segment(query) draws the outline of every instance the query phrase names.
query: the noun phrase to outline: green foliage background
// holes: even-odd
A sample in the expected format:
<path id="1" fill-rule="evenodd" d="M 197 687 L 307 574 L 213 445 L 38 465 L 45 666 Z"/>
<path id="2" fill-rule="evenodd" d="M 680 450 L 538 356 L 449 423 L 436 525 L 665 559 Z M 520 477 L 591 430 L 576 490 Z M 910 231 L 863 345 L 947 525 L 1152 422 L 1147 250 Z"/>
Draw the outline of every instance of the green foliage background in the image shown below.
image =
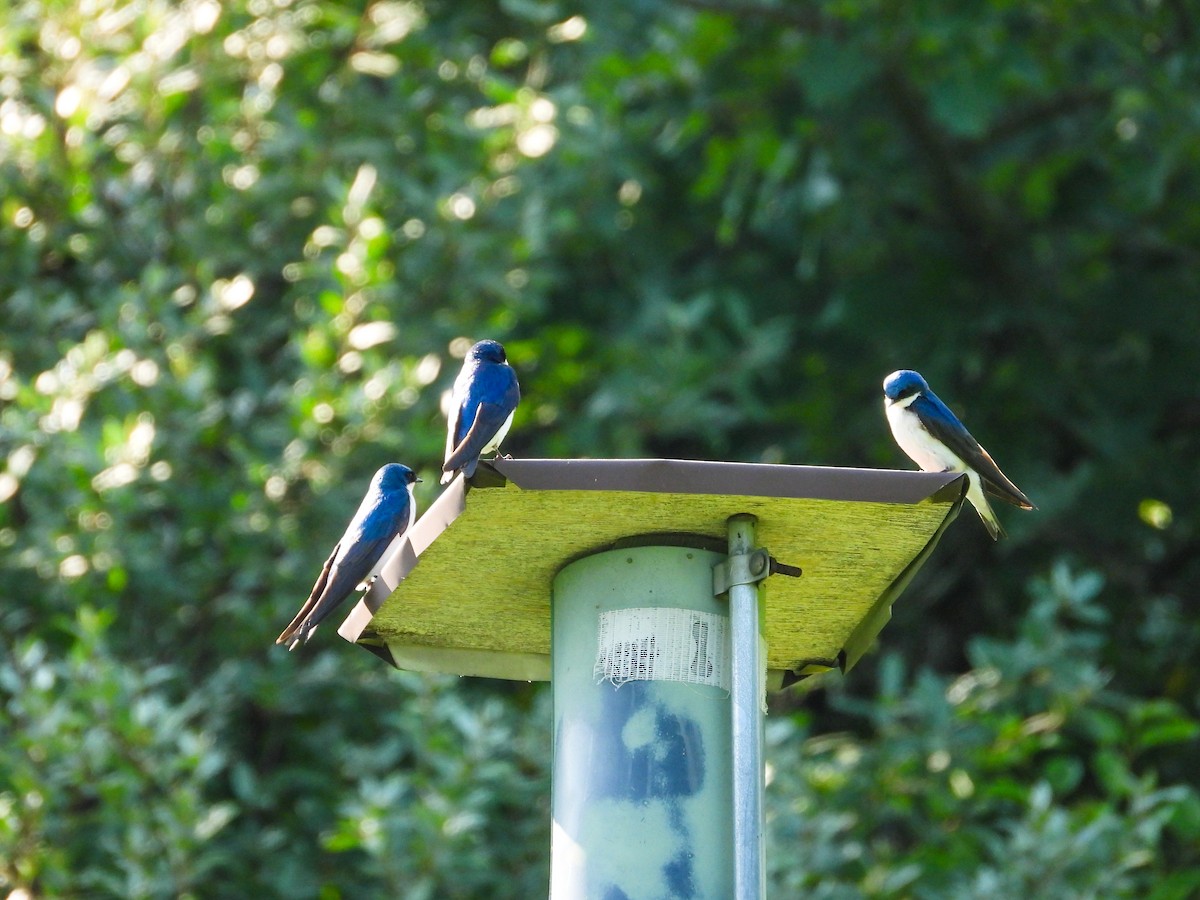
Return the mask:
<path id="1" fill-rule="evenodd" d="M 879 380 L 896 367 L 919 367 L 1041 509 L 1000 511 L 1011 538 L 994 546 L 967 511 L 903 599 L 877 653 L 846 678 L 773 700 L 769 734 L 772 897 L 1190 897 L 1200 892 L 1198 501 L 1200 441 L 1200 20 L 1183 1 L 881 2 L 443 0 L 13 0 L 0 16 L 0 890 L 16 897 L 532 897 L 546 891 L 548 834 L 548 698 L 542 688 L 396 674 L 325 632 L 301 654 L 272 648 L 378 464 L 398 459 L 422 470 L 421 505 L 433 499 L 443 437 L 439 402 L 470 339 L 505 340 L 526 396 L 505 449 L 519 456 L 673 456 L 814 464 L 908 467 L 885 430 Z"/>

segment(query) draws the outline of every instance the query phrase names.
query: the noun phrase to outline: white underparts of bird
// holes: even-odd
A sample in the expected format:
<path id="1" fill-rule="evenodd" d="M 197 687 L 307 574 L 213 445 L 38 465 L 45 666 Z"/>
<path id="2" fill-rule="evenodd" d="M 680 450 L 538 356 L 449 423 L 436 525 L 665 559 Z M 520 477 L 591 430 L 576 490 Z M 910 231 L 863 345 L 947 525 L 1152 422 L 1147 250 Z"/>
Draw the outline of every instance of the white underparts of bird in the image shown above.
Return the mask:
<path id="1" fill-rule="evenodd" d="M 925 472 L 964 472 L 968 479 L 967 499 L 972 503 L 992 538 L 997 540 L 1004 532 L 988 501 L 989 495 L 1023 509 L 1035 509 L 1034 505 L 1001 471 L 990 455 L 971 435 L 950 409 L 932 392 L 922 376 L 913 370 L 898 370 L 884 379 L 885 411 L 893 435 L 900 448 Z"/>

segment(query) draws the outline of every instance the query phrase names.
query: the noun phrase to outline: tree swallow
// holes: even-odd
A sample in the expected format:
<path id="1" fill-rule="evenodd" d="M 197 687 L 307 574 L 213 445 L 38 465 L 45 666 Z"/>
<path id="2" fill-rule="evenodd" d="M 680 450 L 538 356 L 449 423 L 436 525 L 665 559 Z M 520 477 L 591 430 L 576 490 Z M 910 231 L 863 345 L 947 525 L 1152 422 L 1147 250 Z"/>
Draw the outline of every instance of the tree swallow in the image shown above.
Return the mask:
<path id="1" fill-rule="evenodd" d="M 514 412 L 520 400 L 519 386 L 515 372 L 508 364 L 503 346 L 494 340 L 484 340 L 475 344 L 469 351 L 453 388 L 451 410 L 449 416 L 445 459 L 441 484 L 447 484 L 461 470 L 468 479 L 474 474 L 480 455 L 497 449 L 510 428 Z"/>
<path id="2" fill-rule="evenodd" d="M 415 517 L 416 504 L 412 494 L 412 485 L 421 480 L 406 466 L 390 462 L 376 472 L 357 511 L 327 560 L 308 599 L 293 620 L 277 639 L 276 644 L 288 643 L 289 651 L 308 641 L 317 625 L 351 594 L 359 584 L 377 574 L 377 565 L 393 538 L 407 530 Z"/>
<path id="3" fill-rule="evenodd" d="M 987 493 L 1023 509 L 1035 509 L 1034 505 L 1001 471 L 991 457 L 970 434 L 955 415 L 930 389 L 924 378 L 915 370 L 899 370 L 889 375 L 883 382 L 886 414 L 894 437 L 901 449 L 926 472 L 966 472 L 969 482 L 967 498 L 976 509 L 993 540 L 1005 534 L 987 500 Z"/>

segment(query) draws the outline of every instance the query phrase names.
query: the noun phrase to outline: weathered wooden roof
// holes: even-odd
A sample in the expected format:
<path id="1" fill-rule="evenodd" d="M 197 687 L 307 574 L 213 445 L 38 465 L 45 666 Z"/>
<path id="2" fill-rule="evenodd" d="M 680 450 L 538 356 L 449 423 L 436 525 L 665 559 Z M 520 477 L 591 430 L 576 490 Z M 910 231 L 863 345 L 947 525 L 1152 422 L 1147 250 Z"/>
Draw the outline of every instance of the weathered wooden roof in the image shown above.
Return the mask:
<path id="1" fill-rule="evenodd" d="M 549 677 L 551 581 L 559 569 L 577 558 L 627 543 L 687 544 L 725 551 L 727 518 L 740 512 L 757 516 L 756 542 L 783 563 L 803 568 L 802 578 L 773 576 L 765 582 L 765 625 L 769 669 L 803 674 L 856 663 L 889 618 L 891 605 L 957 513 L 965 492 L 965 478 L 949 473 L 668 460 L 499 460 L 481 464 L 471 483 L 456 478 L 392 549 L 379 577 L 338 632 L 402 668 L 533 679 Z"/>

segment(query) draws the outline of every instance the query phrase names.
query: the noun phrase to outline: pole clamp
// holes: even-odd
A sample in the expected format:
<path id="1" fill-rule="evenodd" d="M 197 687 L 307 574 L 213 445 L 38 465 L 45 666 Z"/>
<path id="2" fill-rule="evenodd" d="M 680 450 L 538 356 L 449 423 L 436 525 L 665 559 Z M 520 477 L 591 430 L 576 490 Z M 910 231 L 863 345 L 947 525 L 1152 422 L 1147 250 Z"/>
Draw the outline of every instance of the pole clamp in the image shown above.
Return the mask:
<path id="1" fill-rule="evenodd" d="M 780 574 L 792 577 L 799 577 L 803 573 L 800 567 L 783 564 L 770 555 L 766 548 L 757 548 L 748 553 L 732 555 L 713 566 L 713 594 L 718 597 L 728 593 L 731 587 L 738 585 L 757 584 L 773 574 Z"/>

